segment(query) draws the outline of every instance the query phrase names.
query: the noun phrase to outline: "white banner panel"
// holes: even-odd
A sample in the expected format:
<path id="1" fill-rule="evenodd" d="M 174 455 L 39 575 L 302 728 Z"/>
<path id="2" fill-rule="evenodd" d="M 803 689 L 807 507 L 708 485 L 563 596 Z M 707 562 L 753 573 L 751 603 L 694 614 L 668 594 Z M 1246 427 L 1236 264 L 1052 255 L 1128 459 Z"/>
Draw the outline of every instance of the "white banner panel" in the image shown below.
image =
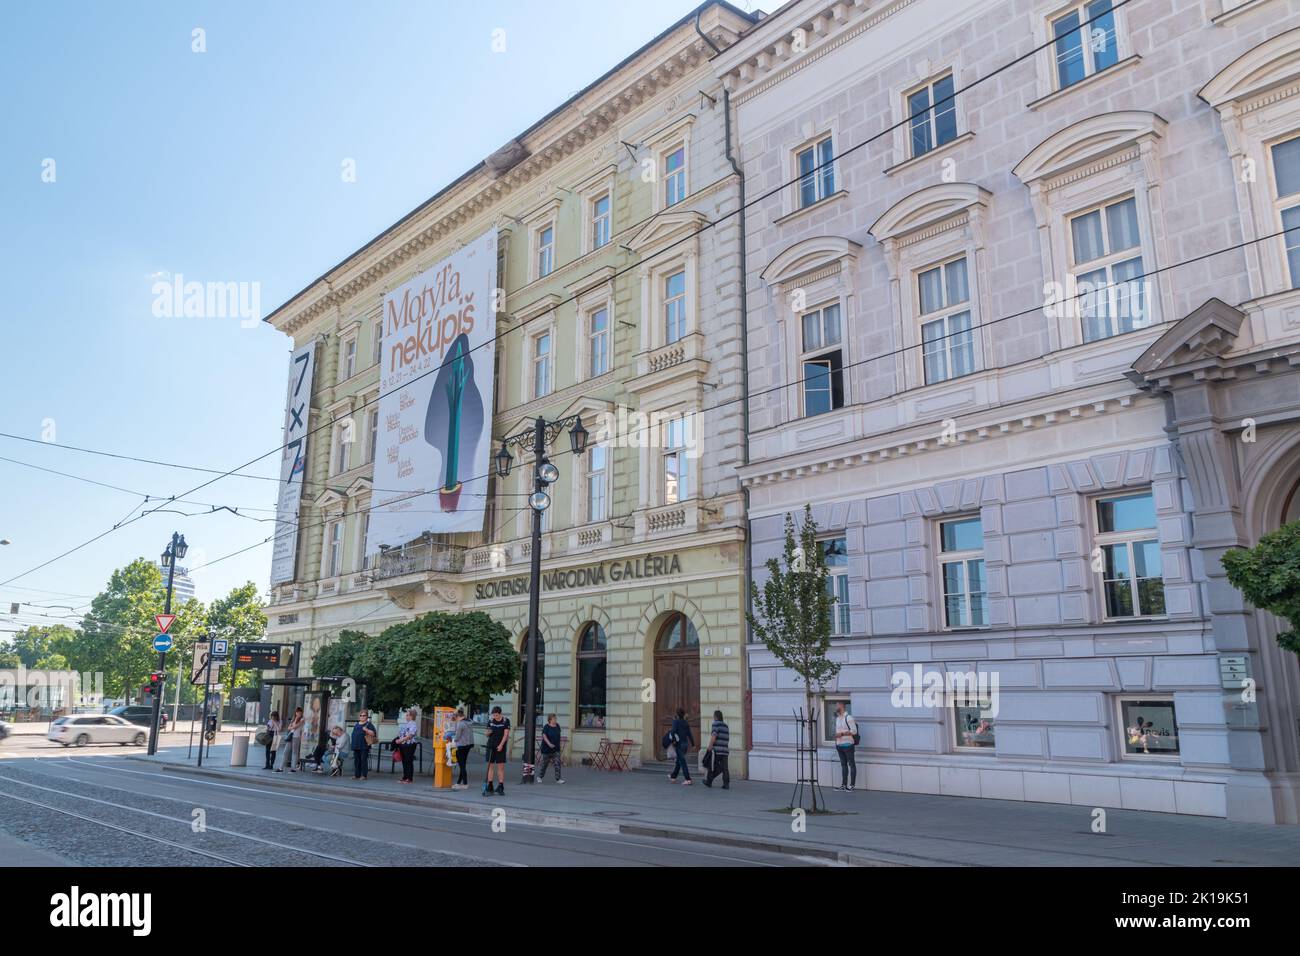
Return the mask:
<path id="1" fill-rule="evenodd" d="M 386 295 L 383 307 L 379 426 L 366 554 L 374 554 L 381 545 L 399 546 L 424 534 L 482 530 L 490 464 L 495 331 L 494 292 L 496 288 L 497 231 L 492 229 L 437 265 Z"/>
<path id="2" fill-rule="evenodd" d="M 299 347 L 292 353 L 287 395 L 279 494 L 277 509 L 276 534 L 273 545 L 271 585 L 293 580 L 295 576 L 300 502 L 303 489 L 315 353 L 315 342 Z"/>

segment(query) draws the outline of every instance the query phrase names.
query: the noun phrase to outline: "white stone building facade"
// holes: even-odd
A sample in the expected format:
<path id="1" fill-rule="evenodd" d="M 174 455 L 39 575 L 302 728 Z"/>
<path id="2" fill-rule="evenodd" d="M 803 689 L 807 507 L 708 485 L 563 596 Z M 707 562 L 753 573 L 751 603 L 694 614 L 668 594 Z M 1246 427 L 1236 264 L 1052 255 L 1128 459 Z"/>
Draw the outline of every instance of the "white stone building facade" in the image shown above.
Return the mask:
<path id="1" fill-rule="evenodd" d="M 730 95 L 748 196 L 747 261 L 750 456 L 740 475 L 749 495 L 754 580 L 780 548 L 784 516 L 810 502 L 833 561 L 839 675 L 825 691 L 826 707 L 844 700 L 861 725 L 858 787 L 1164 811 L 1281 823 L 1300 820 L 1300 668 L 1273 640 L 1279 622 L 1247 607 L 1226 581 L 1218 557 L 1295 517 L 1300 464 L 1300 242 L 1283 231 L 1300 223 L 1300 8 L 1286 0 L 1137 0 L 1117 6 L 1041 0 L 794 0 L 713 60 Z M 761 646 L 749 645 L 753 778 L 787 780 L 794 777 L 794 710 L 804 702 L 800 685 Z M 997 680 L 997 706 L 905 705 L 891 697 L 900 673 Z M 831 747 L 822 753 L 822 781 L 840 775 Z"/>

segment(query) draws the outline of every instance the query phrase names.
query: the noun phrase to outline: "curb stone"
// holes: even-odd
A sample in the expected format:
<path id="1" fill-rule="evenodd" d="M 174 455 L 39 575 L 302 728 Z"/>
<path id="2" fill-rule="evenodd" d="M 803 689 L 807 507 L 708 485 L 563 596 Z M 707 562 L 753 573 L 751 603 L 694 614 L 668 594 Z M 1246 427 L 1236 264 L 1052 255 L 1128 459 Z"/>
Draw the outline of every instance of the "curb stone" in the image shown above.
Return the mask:
<path id="1" fill-rule="evenodd" d="M 809 845 L 749 836 L 741 837 L 692 828 L 672 828 L 646 824 L 614 823 L 579 814 L 565 814 L 509 808 L 513 819 L 533 825 L 692 842 L 794 856 L 842 866 L 885 867 L 914 865 L 885 857 L 893 854 L 872 857 L 821 845 Z M 347 791 L 346 796 L 442 810 L 470 817 L 490 819 L 494 807 L 486 805 L 481 807 L 438 798 L 358 789 Z M 165 772 L 233 781 L 249 782 L 244 775 L 219 770 L 172 764 L 160 764 L 146 757 L 132 756 L 127 758 L 154 766 Z M 297 781 L 257 779 L 257 786 L 296 791 L 321 791 L 317 785 Z"/>

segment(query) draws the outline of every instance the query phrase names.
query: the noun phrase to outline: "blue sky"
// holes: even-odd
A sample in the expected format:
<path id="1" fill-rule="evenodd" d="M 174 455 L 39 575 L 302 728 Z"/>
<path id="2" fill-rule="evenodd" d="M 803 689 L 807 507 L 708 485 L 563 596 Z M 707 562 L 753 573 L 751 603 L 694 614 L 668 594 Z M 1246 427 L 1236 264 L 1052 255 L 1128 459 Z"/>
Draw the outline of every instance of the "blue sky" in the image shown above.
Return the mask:
<path id="1" fill-rule="evenodd" d="M 0 273 L 6 298 L 0 316 L 0 431 L 38 442 L 0 438 L 0 456 L 126 488 L 112 490 L 0 460 L 0 558 L 2 582 L 112 527 L 146 496 L 177 496 L 210 477 L 198 472 L 108 459 L 38 443 L 44 434 L 60 443 L 217 469 L 230 468 L 275 448 L 280 442 L 289 340 L 263 324 L 242 328 L 239 318 L 157 318 L 152 287 L 160 276 L 182 274 L 187 281 L 258 283 L 263 315 L 690 10 L 691 0 L 527 2 L 177 2 L 112 4 L 49 2 L 9 6 L 1 39 Z M 275 496 L 273 481 L 229 477 L 192 495 L 194 503 L 147 516 L 44 568 L 0 587 L 0 636 L 16 623 L 49 623 L 64 610 L 24 607 L 17 620 L 7 615 L 11 601 L 80 606 L 102 587 L 113 569 L 140 555 L 156 558 L 175 529 L 187 535 L 190 565 L 213 560 L 268 537 Z M 267 587 L 269 544 L 195 574 L 200 598 L 209 601 L 248 579 Z M 273 455 L 247 470 L 262 477 L 278 474 Z M 249 509 L 248 518 L 206 511 L 214 504 Z M 342 163 L 355 160 L 356 182 L 343 182 Z M 203 29 L 206 52 L 192 51 L 194 29 Z M 504 30 L 505 51 L 492 52 L 493 30 Z"/>

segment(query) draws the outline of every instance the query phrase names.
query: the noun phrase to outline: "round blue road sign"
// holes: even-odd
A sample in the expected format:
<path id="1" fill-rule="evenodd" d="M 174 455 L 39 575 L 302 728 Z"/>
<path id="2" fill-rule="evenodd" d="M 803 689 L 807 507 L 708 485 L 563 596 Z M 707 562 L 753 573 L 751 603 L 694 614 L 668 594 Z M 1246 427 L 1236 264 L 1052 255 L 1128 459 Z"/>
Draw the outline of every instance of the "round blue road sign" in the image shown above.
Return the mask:
<path id="1" fill-rule="evenodd" d="M 162 653 L 170 650 L 173 645 L 173 640 L 171 636 L 164 633 L 160 633 L 154 638 L 153 645 L 155 651 Z"/>

